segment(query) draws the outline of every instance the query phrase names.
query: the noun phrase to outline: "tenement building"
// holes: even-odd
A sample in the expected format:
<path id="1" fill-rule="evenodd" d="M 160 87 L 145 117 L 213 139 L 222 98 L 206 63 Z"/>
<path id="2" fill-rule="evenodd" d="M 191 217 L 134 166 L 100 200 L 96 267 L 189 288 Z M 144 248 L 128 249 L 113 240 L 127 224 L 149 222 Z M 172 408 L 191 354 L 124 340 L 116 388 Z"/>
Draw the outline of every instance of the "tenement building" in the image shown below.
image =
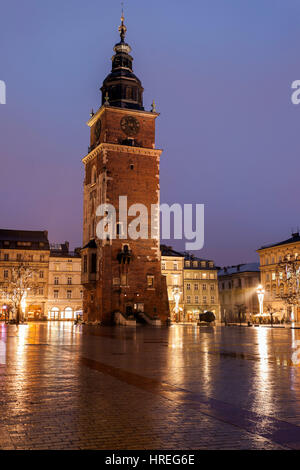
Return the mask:
<path id="1" fill-rule="evenodd" d="M 15 289 L 17 296 L 17 291 L 23 283 L 21 277 L 23 267 L 32 277 L 31 288 L 29 286 L 24 295 L 22 310 L 22 317 L 31 320 L 39 320 L 47 318 L 48 281 L 49 263 L 49 252 L 48 231 L 40 231 L 7 230 L 0 229 L 0 307 L 1 319 L 12 314 L 11 309 L 12 309 L 11 294 L 9 297 L 9 291 Z"/>
<path id="2" fill-rule="evenodd" d="M 265 291 L 264 304 L 264 312 L 272 311 L 274 315 L 280 319 L 300 322 L 300 293 L 299 289 L 300 285 L 300 236 L 298 232 L 294 232 L 291 237 L 283 241 L 268 245 L 262 247 L 257 251 L 260 257 L 260 263 L 261 281 Z"/>
<path id="3" fill-rule="evenodd" d="M 259 263 L 248 263 L 225 267 L 219 270 L 218 274 L 219 286 L 219 292 L 221 315 L 222 321 L 232 322 L 250 320 L 252 316 L 258 314 L 259 310 L 258 299 L 256 291 L 260 283 Z"/>
<path id="4" fill-rule="evenodd" d="M 13 296 L 22 294 L 22 307 L 21 318 L 28 321 L 51 320 L 72 320 L 82 313 L 81 259 L 79 248 L 73 253 L 69 251 L 69 243 L 49 246 L 48 231 L 0 230 L 0 320 L 16 318 L 16 314 L 13 310 L 14 305 Z"/>
<path id="5" fill-rule="evenodd" d="M 69 251 L 69 243 L 50 245 L 49 271 L 48 292 L 47 311 L 49 320 L 73 320 L 82 315 L 82 303 L 83 291 L 81 283 L 81 262 L 80 249 L 76 249 L 74 253 Z"/>
<path id="6" fill-rule="evenodd" d="M 165 276 L 167 285 L 171 321 L 176 322 L 183 321 L 184 315 L 184 254 L 181 253 L 174 250 L 170 247 L 163 245 L 162 244 L 161 249 L 162 256 L 161 263 L 162 274 Z"/>
<path id="7" fill-rule="evenodd" d="M 84 288 L 84 319 L 90 321 L 99 321 L 106 323 L 137 317 L 143 312 L 150 318 L 168 319 L 169 310 L 165 278 L 161 273 L 159 214 L 160 192 L 159 178 L 161 150 L 155 148 L 155 123 L 158 116 L 153 103 L 151 112 L 145 110 L 143 103 L 143 88 L 141 82 L 133 72 L 132 63 L 131 48 L 125 41 L 126 29 L 123 16 L 120 28 L 120 40 L 115 46 L 111 72 L 105 79 L 101 88 L 102 96 L 102 104 L 96 113 L 92 112 L 88 125 L 90 129 L 90 145 L 88 154 L 83 158 L 85 171 L 84 188 L 83 242 L 82 257 L 82 281 Z M 137 223 L 137 218 L 140 214 L 141 206 L 147 209 L 147 213 L 143 220 Z M 139 224 L 140 237 L 131 236 L 132 231 Z"/>
<path id="8" fill-rule="evenodd" d="M 184 267 L 184 321 L 199 321 L 199 313 L 212 312 L 215 316 L 217 321 L 220 321 L 220 314 L 218 290 L 218 286 L 217 269 L 212 260 L 201 259 L 189 254 L 185 254 Z"/>

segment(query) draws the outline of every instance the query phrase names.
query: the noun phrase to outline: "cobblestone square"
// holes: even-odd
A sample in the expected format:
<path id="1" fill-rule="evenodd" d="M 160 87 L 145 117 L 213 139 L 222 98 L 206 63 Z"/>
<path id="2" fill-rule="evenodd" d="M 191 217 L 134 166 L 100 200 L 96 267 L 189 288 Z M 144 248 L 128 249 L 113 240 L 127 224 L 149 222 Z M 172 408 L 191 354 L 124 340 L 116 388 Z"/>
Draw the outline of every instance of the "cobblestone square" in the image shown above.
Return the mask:
<path id="1" fill-rule="evenodd" d="M 291 358 L 300 337 L 300 330 L 287 328 L 205 327 L 178 325 L 165 328 L 138 327 L 134 328 L 78 326 L 68 323 L 52 322 L 16 326 L 0 324 L 0 388 L 1 392 L 0 449 L 258 449 L 300 449 L 300 368 L 292 364 Z"/>

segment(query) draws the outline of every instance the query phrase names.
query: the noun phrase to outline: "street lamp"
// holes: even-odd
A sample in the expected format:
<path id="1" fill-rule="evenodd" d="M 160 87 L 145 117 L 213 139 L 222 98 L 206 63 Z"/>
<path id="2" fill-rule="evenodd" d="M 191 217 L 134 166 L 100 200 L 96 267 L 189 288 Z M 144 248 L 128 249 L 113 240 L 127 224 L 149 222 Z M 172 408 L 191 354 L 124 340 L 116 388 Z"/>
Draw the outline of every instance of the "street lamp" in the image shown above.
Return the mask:
<path id="1" fill-rule="evenodd" d="M 3 305 L 3 307 L 2 307 L 5 313 L 5 323 L 7 323 L 7 305 Z"/>
<path id="2" fill-rule="evenodd" d="M 263 303 L 264 299 L 265 291 L 262 285 L 259 285 L 257 288 L 256 292 L 258 297 L 260 311 L 260 315 L 263 315 Z"/>

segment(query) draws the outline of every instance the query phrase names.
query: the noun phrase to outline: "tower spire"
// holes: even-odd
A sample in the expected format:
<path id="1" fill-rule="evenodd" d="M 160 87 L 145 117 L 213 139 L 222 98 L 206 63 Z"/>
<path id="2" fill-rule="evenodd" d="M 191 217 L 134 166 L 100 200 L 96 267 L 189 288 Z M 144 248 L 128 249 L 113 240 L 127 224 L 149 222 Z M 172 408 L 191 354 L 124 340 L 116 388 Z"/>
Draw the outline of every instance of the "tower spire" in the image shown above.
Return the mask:
<path id="1" fill-rule="evenodd" d="M 124 41 L 127 30 L 127 28 L 124 23 L 125 19 L 124 14 L 124 2 L 121 3 L 122 7 L 121 22 L 121 24 L 118 29 L 120 33 L 121 41 L 122 43 L 126 42 Z"/>
<path id="2" fill-rule="evenodd" d="M 102 94 L 102 105 L 106 105 L 124 108 L 143 110 L 143 88 L 140 80 L 135 75 L 133 72 L 133 58 L 130 54 L 131 48 L 129 44 L 125 40 L 127 29 L 124 23 L 125 22 L 123 2 L 122 3 L 121 25 L 118 27 L 121 39 L 114 47 L 115 54 L 112 58 L 112 69 L 110 74 L 105 79 L 101 88 Z"/>

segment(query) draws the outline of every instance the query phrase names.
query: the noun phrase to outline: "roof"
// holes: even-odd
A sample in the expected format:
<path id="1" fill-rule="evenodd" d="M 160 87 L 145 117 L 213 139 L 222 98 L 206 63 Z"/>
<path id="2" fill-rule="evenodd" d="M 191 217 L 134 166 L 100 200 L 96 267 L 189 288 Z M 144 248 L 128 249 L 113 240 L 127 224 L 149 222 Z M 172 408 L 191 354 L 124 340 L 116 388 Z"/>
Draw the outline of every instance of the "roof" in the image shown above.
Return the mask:
<path id="1" fill-rule="evenodd" d="M 7 249 L 38 249 L 49 250 L 48 231 L 34 231 L 18 230 L 14 230 L 0 229 L 0 247 Z M 22 245 L 22 243 L 26 244 L 30 243 L 30 245 Z"/>
<path id="2" fill-rule="evenodd" d="M 174 250 L 172 249 L 174 248 L 165 245 L 161 245 L 160 247 L 162 256 L 179 257 L 184 257 L 184 254 L 181 253 Z"/>
<path id="3" fill-rule="evenodd" d="M 233 266 L 225 267 L 219 270 L 218 274 L 219 278 L 221 276 L 231 275 L 234 274 L 250 272 L 258 272 L 258 274 L 260 270 L 259 267 L 259 263 L 255 262 L 251 263 L 247 263 Z"/>
<path id="4" fill-rule="evenodd" d="M 283 245 L 292 244 L 290 243 L 300 242 L 300 237 L 299 232 L 297 232 L 293 234 L 292 233 L 292 237 L 288 239 L 281 242 L 280 242 L 273 244 L 262 246 L 258 251 L 263 249 L 270 248 Z"/>
<path id="5" fill-rule="evenodd" d="M 88 244 L 87 244 L 82 248 L 84 249 L 89 248 L 94 249 L 98 248 L 97 247 L 95 239 L 93 239 L 89 241 Z"/>

